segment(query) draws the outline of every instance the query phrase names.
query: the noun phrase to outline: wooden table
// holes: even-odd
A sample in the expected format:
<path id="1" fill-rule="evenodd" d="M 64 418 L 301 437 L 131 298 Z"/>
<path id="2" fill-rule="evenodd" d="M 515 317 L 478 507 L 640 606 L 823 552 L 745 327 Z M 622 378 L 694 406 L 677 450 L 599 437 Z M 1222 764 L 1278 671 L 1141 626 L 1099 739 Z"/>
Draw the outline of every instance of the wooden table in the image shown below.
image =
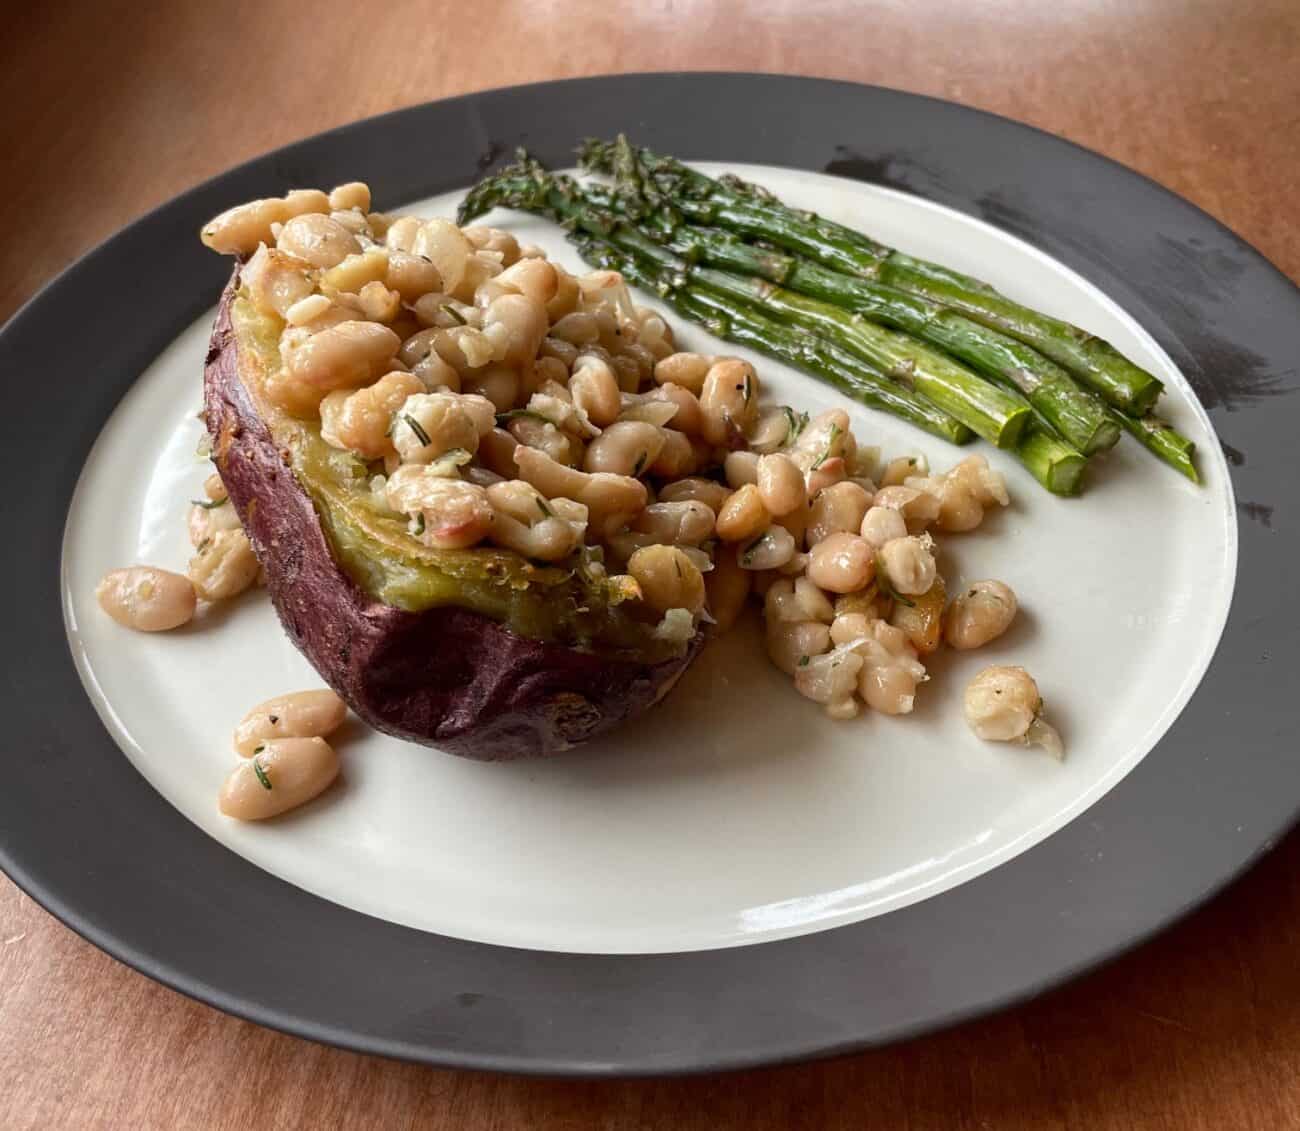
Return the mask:
<path id="1" fill-rule="evenodd" d="M 395 2 L 363 7 L 334 0 L 178 5 L 30 6 L 0 39 L 0 153 L 7 164 L 4 239 L 0 243 L 0 319 L 56 272 L 131 218 L 229 165 L 304 135 L 406 104 L 492 86 L 580 74 L 673 68 L 786 71 L 879 83 L 959 100 L 1053 130 L 1142 171 L 1209 210 L 1300 280 L 1300 232 L 1294 203 L 1300 156 L 1300 4 L 1293 0 L 1006 0 L 855 3 L 851 0 L 654 0 L 572 4 Z M 1292 837 L 1229 892 L 1141 951 L 1021 1009 L 895 1048 L 826 1063 L 683 1081 L 616 1083 L 553 1082 L 436 1071 L 325 1049 L 230 1018 L 143 979 L 71 934 L 0 877 L 0 1127 L 45 1128 L 572 1128 L 1032 1128 L 1300 1128 L 1300 837 Z"/>

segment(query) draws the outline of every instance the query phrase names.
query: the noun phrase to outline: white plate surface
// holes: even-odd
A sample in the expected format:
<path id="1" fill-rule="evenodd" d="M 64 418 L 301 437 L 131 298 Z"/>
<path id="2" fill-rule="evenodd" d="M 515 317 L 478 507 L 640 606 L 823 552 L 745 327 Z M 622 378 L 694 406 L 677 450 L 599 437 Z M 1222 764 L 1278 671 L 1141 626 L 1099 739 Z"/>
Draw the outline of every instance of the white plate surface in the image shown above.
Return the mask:
<path id="1" fill-rule="evenodd" d="M 252 594 L 172 635 L 130 634 L 97 610 L 93 586 L 106 569 L 141 561 L 183 571 L 189 553 L 184 516 L 210 466 L 196 457 L 201 374 L 211 315 L 189 328 L 147 369 L 108 422 L 85 467 L 69 513 L 62 568 L 69 639 L 89 693 L 125 755 L 170 802 L 211 835 L 268 871 L 333 901 L 385 919 L 461 938 L 540 949 L 614 953 L 677 951 L 761 942 L 861 920 L 940 893 L 1030 848 L 1110 790 L 1158 741 L 1201 679 L 1225 622 L 1236 566 L 1236 522 L 1227 470 L 1208 421 L 1175 366 L 1140 326 L 1094 287 L 1043 254 L 981 222 L 895 191 L 770 167 L 741 170 L 791 202 L 856 225 L 897 246 L 985 278 L 1009 294 L 1096 331 L 1168 383 L 1163 412 L 1197 441 L 1206 485 L 1195 488 L 1126 441 L 1096 469 L 1083 499 L 1052 499 L 1008 456 L 977 444 L 1007 474 L 1014 505 L 971 534 L 944 537 L 941 566 L 950 583 L 997 576 L 1015 587 L 1024 610 L 1010 634 L 981 652 L 937 657 L 914 716 L 831 722 L 764 659 L 756 618 L 707 650 L 663 707 L 602 741 L 548 761 L 481 765 L 351 727 L 342 743 L 344 783 L 294 816 L 247 826 L 220 817 L 214 797 L 235 761 L 228 734 L 246 709 L 271 694 L 320 685 L 312 670 L 285 638 L 264 593 Z M 1021 663 L 1035 675 L 1069 750 L 1067 762 L 975 740 L 960 717 L 961 688 L 982 665 Z M 719 343 L 674 317 L 682 347 L 743 353 L 756 363 L 767 396 L 811 409 L 848 406 L 859 440 L 898 455 L 923 450 L 940 469 L 960 457 L 956 448 L 850 402 L 792 369 Z M 525 216 L 492 217 L 577 270 L 582 263 L 554 227 Z M 412 205 L 421 213 L 452 215 L 459 193 Z"/>

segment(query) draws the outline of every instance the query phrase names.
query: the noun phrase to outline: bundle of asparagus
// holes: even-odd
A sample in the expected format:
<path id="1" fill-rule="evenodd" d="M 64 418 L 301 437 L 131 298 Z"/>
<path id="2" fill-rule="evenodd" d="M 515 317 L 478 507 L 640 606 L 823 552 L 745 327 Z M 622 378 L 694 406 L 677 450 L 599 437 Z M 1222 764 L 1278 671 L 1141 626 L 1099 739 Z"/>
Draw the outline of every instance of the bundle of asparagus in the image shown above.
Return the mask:
<path id="1" fill-rule="evenodd" d="M 460 207 L 461 224 L 499 205 L 546 215 L 569 228 L 587 261 L 619 269 L 630 281 L 658 293 L 685 315 L 721 335 L 797 365 L 858 399 L 960 444 L 974 433 L 1014 452 L 1044 486 L 1058 494 L 1078 492 L 1086 457 L 1114 446 L 1122 428 L 1194 482 L 1193 444 L 1148 412 L 1163 386 L 1107 344 L 1070 325 L 1018 305 L 977 280 L 886 247 L 850 229 L 783 205 L 764 190 L 730 177 L 714 179 L 619 140 L 587 143 L 581 152 L 585 168 L 614 176 L 613 185 L 585 184 L 549 172 L 522 152 L 516 164 L 476 184 Z"/>

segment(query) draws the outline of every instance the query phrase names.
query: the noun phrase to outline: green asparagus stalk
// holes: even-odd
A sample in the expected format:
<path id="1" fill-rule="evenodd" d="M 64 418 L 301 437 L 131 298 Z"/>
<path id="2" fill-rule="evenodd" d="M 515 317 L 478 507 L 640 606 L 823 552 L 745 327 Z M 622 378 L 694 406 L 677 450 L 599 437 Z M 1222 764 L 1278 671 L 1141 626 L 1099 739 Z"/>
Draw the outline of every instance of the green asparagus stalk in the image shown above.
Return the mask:
<path id="1" fill-rule="evenodd" d="M 718 336 L 748 346 L 811 373 L 865 405 L 892 414 L 957 445 L 969 442 L 972 432 L 955 419 L 859 359 L 818 338 L 777 323 L 748 308 L 674 278 L 667 273 L 589 235 L 574 233 L 570 237 L 589 264 L 619 271 L 627 281 L 661 297 L 688 319 L 700 323 Z"/>
<path id="2" fill-rule="evenodd" d="M 582 228 L 633 254 L 660 264 L 665 270 L 698 279 L 702 285 L 753 306 L 773 320 L 815 332 L 906 385 L 998 447 L 1014 447 L 1032 414 L 1029 404 L 1017 394 L 985 382 L 962 364 L 906 335 L 876 325 L 840 307 L 788 291 L 766 281 L 691 265 L 626 221 L 594 205 L 572 179 L 549 173 L 525 157 L 519 164 L 475 185 L 462 204 L 457 218 L 461 224 L 498 205 L 546 214 L 571 228 Z"/>
<path id="3" fill-rule="evenodd" d="M 1000 448 L 1014 448 L 1032 414 L 1029 404 L 1020 396 L 983 381 L 966 367 L 911 337 L 876 325 L 838 306 L 791 292 L 767 281 L 703 267 L 689 267 L 690 277 L 712 290 L 757 307 L 777 321 L 814 331 L 900 380 L 971 428 L 977 434 Z M 632 240 L 619 233 L 613 241 L 631 249 Z"/>
<path id="4" fill-rule="evenodd" d="M 894 402 L 901 392 L 882 375 L 863 368 L 863 362 L 820 338 L 795 331 L 726 296 L 699 285 L 657 263 L 638 258 L 588 234 L 574 233 L 570 237 L 587 261 L 597 266 L 617 270 L 630 282 L 660 296 L 687 318 L 705 326 L 715 335 L 745 345 L 805 369 L 871 407 L 880 407 L 950 440 L 955 437 L 934 426 L 929 416 L 916 420 L 909 411 L 915 401 L 932 413 L 938 413 L 918 397 L 909 398 L 905 410 Z M 1015 454 L 1045 488 L 1058 495 L 1075 495 L 1081 490 L 1086 458 L 1036 420 L 1031 420 L 1015 448 Z"/>
<path id="5" fill-rule="evenodd" d="M 690 262 L 704 263 L 776 282 L 795 292 L 822 299 L 858 313 L 871 321 L 898 329 L 938 347 L 1005 388 L 1022 394 L 1042 417 L 1071 445 L 1087 456 L 1114 447 L 1122 431 L 1112 418 L 1109 407 L 1096 395 L 1077 386 L 1067 371 L 1018 341 L 922 298 L 861 278 L 835 272 L 809 261 L 754 246 L 723 230 L 681 226 L 665 238 L 666 246 Z"/>
<path id="6" fill-rule="evenodd" d="M 1021 341 L 1070 371 L 1077 379 L 1122 411 L 1139 416 L 1153 407 L 1163 388 L 1161 381 L 1121 355 L 1113 346 L 1077 327 L 1014 302 L 984 284 L 936 264 L 904 255 L 844 226 L 783 205 L 772 196 L 734 178 L 718 180 L 692 170 L 672 158 L 633 148 L 621 136 L 616 142 L 586 142 L 580 155 L 584 168 L 616 175 L 625 208 L 633 215 L 648 216 L 670 210 L 691 223 L 717 226 L 794 251 L 826 266 L 922 296 Z M 674 228 L 677 221 L 670 216 L 663 222 Z"/>
<path id="7" fill-rule="evenodd" d="M 1072 496 L 1080 493 L 1083 483 L 1083 476 L 1087 461 L 1085 457 L 1063 441 L 1035 418 L 1026 429 L 1014 452 L 1019 460 L 1047 490 L 1057 495 Z"/>
<path id="8" fill-rule="evenodd" d="M 1199 484 L 1201 480 L 1194 462 L 1195 443 L 1179 433 L 1158 416 L 1148 413 L 1138 418 L 1115 411 L 1114 420 L 1148 450 L 1192 482 Z"/>

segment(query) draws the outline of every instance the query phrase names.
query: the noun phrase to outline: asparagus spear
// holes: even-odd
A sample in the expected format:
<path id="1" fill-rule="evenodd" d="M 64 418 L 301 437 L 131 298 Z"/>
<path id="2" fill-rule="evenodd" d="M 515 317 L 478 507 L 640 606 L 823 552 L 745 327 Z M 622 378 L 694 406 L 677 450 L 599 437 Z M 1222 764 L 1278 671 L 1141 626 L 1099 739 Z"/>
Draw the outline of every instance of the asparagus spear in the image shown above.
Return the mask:
<path id="1" fill-rule="evenodd" d="M 658 263 L 638 258 L 590 235 L 574 232 L 570 237 L 590 264 L 620 271 L 627 280 L 662 297 L 686 317 L 705 326 L 715 335 L 747 345 L 805 369 L 871 407 L 880 407 L 948 439 L 955 438 L 932 425 L 929 419 L 915 419 L 880 394 L 900 395 L 884 376 L 866 369 L 868 380 L 864 385 L 862 362 L 822 339 L 797 332 L 736 301 L 674 273 Z M 1031 420 L 1015 448 L 1016 455 L 1046 489 L 1060 495 L 1074 495 L 1080 491 L 1086 459 L 1037 420 Z M 910 398 L 934 413 L 921 397 Z"/>
<path id="2" fill-rule="evenodd" d="M 619 271 L 628 281 L 661 297 L 687 318 L 703 325 L 718 336 L 751 347 L 816 375 L 861 403 L 899 417 L 939 437 L 959 445 L 972 439 L 971 431 L 951 416 L 894 382 L 873 367 L 829 343 L 775 322 L 748 308 L 680 281 L 592 236 L 574 232 L 570 237 L 586 260 L 593 265 Z"/>
<path id="3" fill-rule="evenodd" d="M 1151 452 L 1194 483 L 1200 484 L 1200 478 L 1193 459 L 1195 443 L 1182 435 L 1153 413 L 1148 413 L 1138 418 L 1115 411 L 1114 420 Z"/>
<path id="4" fill-rule="evenodd" d="M 776 282 L 793 291 L 845 307 L 875 322 L 897 328 L 940 348 L 1002 386 L 1024 395 L 1035 409 L 1067 442 L 1086 455 L 1112 448 L 1122 434 L 1107 405 L 1090 392 L 1079 388 L 1064 369 L 1012 338 L 921 298 L 868 280 L 831 271 L 815 263 L 750 244 L 723 230 L 680 226 L 664 238 L 667 247 L 691 262 L 701 262 Z M 598 189 L 588 199 L 600 199 Z"/>
<path id="5" fill-rule="evenodd" d="M 595 206 L 573 179 L 549 173 L 524 156 L 519 164 L 475 185 L 461 205 L 457 219 L 462 224 L 499 204 L 548 215 L 571 228 L 584 229 L 633 254 L 660 264 L 666 271 L 692 277 L 709 288 L 749 304 L 776 321 L 811 330 L 905 384 L 987 440 L 1002 448 L 1014 447 L 1032 413 L 1023 397 L 985 382 L 961 364 L 906 335 L 877 326 L 842 308 L 785 290 L 765 281 L 691 265 L 617 216 Z"/>
<path id="6" fill-rule="evenodd" d="M 855 274 L 929 299 L 1017 339 L 1058 363 L 1115 407 L 1137 416 L 1152 408 L 1163 387 L 1157 378 L 1136 366 L 1106 342 L 1073 325 L 1011 301 L 984 284 L 936 264 L 907 256 L 839 224 L 786 207 L 769 194 L 734 178 L 719 181 L 690 169 L 674 159 L 631 147 L 622 136 L 615 143 L 586 142 L 580 154 L 584 168 L 617 175 L 625 204 L 642 216 L 670 208 L 693 224 L 716 225 L 787 248 L 836 270 Z"/>

